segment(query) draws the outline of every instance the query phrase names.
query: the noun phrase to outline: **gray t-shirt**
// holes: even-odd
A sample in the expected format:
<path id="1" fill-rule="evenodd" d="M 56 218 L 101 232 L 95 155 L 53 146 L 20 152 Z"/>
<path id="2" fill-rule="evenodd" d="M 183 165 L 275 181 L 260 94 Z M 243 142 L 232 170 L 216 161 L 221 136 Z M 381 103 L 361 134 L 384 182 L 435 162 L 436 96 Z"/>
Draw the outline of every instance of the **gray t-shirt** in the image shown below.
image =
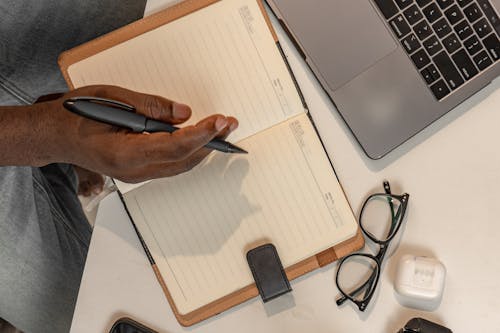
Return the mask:
<path id="1" fill-rule="evenodd" d="M 31 167 L 0 167 L 0 316 L 26 333 L 37 332 L 65 333 L 69 331 L 90 238 L 91 232 L 76 194 L 77 180 L 72 166 L 63 164 L 53 164 L 41 168 Z M 38 96 L 68 90 L 57 65 L 57 58 L 61 52 L 142 17 L 146 0 L 0 0 L 0 105 L 31 104 Z"/>
<path id="2" fill-rule="evenodd" d="M 58 68 L 57 61 L 59 54 L 63 51 L 71 48 L 140 18 L 143 16 L 146 0 L 1 0 L 0 8 L 0 105 L 25 104 L 31 103 L 41 95 L 68 90 Z"/>

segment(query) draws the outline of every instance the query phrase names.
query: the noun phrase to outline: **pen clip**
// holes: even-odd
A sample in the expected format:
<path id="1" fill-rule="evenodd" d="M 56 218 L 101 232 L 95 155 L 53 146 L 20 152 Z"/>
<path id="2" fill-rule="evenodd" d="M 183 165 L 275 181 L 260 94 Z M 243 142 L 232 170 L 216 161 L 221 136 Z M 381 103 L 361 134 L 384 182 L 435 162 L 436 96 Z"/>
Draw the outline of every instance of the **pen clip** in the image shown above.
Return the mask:
<path id="1" fill-rule="evenodd" d="M 106 99 L 104 98 L 85 96 L 80 96 L 78 97 L 73 97 L 66 100 L 65 102 L 69 105 L 79 101 L 84 101 L 92 103 L 104 104 L 105 105 L 114 106 L 130 112 L 135 112 L 135 107 L 132 106 L 118 101 Z"/>

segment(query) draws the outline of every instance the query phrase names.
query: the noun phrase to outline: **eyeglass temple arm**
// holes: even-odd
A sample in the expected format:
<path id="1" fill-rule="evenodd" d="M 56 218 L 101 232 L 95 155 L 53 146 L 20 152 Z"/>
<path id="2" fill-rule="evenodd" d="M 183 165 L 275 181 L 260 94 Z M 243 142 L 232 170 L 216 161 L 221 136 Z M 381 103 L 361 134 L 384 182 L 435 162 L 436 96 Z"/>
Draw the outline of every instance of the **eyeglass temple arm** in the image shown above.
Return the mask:
<path id="1" fill-rule="evenodd" d="M 384 190 L 387 195 L 392 195 L 392 194 L 389 182 L 388 181 L 384 181 L 383 184 Z M 394 206 L 392 200 L 393 199 L 387 198 L 389 205 L 391 209 L 392 217 L 393 222 L 395 217 L 394 210 Z"/>
<path id="2" fill-rule="evenodd" d="M 391 211 L 391 216 L 392 220 L 391 227 L 389 231 L 389 235 L 390 234 L 392 233 L 400 215 L 401 215 L 401 210 L 398 210 L 395 214 L 393 201 L 391 198 L 387 198 Z M 388 181 L 384 181 L 383 184 L 384 190 L 387 195 L 392 195 L 390 185 Z"/>
<path id="3" fill-rule="evenodd" d="M 383 181 L 383 185 L 385 193 L 389 195 L 392 195 L 389 182 L 387 181 Z"/>

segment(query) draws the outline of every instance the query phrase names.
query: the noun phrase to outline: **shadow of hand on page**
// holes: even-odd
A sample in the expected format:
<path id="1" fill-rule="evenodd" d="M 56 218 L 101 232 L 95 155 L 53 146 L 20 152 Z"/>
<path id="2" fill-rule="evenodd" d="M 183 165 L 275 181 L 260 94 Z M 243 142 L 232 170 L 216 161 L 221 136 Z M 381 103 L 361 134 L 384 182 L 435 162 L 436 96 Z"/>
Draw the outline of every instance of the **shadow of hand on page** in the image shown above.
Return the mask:
<path id="1" fill-rule="evenodd" d="M 244 180 L 249 171 L 249 161 L 244 157 L 219 154 L 213 154 L 205 163 L 185 174 L 169 179 L 164 179 L 156 181 L 151 185 L 155 187 L 155 194 L 161 188 L 162 200 L 175 201 L 174 207 L 170 201 L 169 213 L 161 219 L 157 213 L 155 218 L 156 230 L 162 230 L 154 236 L 161 245 L 164 257 L 214 254 L 220 250 L 233 235 L 243 220 L 257 211 L 259 207 L 252 205 L 242 191 Z"/>

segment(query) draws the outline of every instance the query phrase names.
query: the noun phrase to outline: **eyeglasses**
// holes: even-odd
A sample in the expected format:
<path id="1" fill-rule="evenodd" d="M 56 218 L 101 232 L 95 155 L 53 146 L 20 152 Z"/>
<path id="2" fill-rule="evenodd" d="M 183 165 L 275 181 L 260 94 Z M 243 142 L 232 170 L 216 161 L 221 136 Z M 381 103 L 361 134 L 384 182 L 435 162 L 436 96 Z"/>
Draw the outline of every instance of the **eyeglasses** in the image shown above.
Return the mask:
<path id="1" fill-rule="evenodd" d="M 409 198 L 409 194 L 395 195 L 391 193 L 389 182 L 385 181 L 383 184 L 385 193 L 378 193 L 370 195 L 363 204 L 360 215 L 359 220 L 360 227 L 364 235 L 375 243 L 379 245 L 379 250 L 376 256 L 364 253 L 357 253 L 346 256 L 340 261 L 336 276 L 336 283 L 338 288 L 342 295 L 336 300 L 338 306 L 342 305 L 346 300 L 350 300 L 357 305 L 360 311 L 364 311 L 369 303 L 373 295 L 379 279 L 382 263 L 390 242 L 395 236 L 399 230 L 403 221 Z"/>

